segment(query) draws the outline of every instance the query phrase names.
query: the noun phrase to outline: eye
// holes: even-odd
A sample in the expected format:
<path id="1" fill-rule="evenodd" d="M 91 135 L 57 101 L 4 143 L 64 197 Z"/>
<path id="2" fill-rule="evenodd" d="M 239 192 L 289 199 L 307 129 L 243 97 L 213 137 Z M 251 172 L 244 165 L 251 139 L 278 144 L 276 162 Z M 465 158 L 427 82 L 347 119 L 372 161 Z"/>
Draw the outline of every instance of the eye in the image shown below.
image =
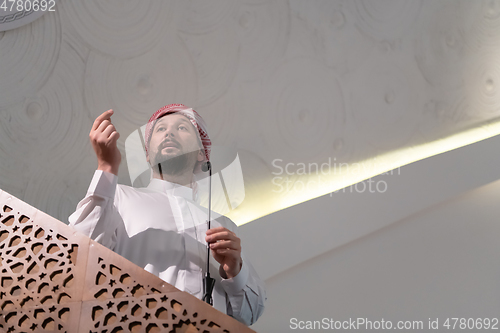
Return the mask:
<path id="1" fill-rule="evenodd" d="M 165 130 L 165 127 L 161 126 L 157 128 L 157 132 Z"/>
<path id="2" fill-rule="evenodd" d="M 187 130 L 187 127 L 183 125 L 181 125 L 180 124 L 179 129 L 183 130 Z"/>

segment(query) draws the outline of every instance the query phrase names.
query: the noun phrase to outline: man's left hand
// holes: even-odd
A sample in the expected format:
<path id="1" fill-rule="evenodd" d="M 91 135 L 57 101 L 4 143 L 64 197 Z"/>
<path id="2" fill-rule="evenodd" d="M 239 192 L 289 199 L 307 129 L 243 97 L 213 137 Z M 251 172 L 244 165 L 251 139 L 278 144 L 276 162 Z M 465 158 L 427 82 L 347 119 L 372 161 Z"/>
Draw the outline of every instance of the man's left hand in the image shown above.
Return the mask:
<path id="1" fill-rule="evenodd" d="M 240 237 L 239 239 L 236 234 L 224 227 L 216 227 L 218 228 L 209 229 L 206 234 L 206 242 L 210 244 L 211 251 L 214 258 L 221 266 L 226 275 L 227 276 L 222 278 L 232 278 L 239 273 L 242 265 Z"/>

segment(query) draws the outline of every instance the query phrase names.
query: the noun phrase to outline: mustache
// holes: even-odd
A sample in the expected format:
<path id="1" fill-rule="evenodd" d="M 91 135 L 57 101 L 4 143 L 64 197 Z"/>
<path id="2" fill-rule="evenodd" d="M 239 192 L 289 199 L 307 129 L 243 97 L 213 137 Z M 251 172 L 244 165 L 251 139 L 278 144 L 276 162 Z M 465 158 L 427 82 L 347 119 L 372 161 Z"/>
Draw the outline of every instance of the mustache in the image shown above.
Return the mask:
<path id="1" fill-rule="evenodd" d="M 159 146 L 160 150 L 161 149 L 165 148 L 168 144 L 173 144 L 177 147 L 180 147 L 180 145 L 177 141 L 172 139 L 170 139 L 162 141 L 160 145 Z"/>

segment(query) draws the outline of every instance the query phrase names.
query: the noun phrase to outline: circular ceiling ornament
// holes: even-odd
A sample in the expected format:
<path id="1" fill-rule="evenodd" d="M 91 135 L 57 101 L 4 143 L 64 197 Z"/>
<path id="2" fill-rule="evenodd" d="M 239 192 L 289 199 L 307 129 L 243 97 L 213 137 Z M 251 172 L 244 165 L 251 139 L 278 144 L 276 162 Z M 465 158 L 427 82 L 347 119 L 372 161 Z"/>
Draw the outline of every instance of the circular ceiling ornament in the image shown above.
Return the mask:
<path id="1" fill-rule="evenodd" d="M 39 18 L 47 12 L 52 12 L 56 11 L 56 0 L 28 0 L 22 1 L 4 0 L 0 0 L 0 31 L 12 30 L 31 23 Z"/>
<path id="2" fill-rule="evenodd" d="M 14 106 L 24 102 L 27 96 L 32 96 L 40 90 L 53 75 L 53 71 L 59 58 L 62 36 L 62 30 L 59 13 L 49 13 L 42 18 L 20 28 L 0 33 L 0 102 L 0 110 L 9 110 Z M 4 10 L 0 8 L 0 16 Z M 1 7 L 3 0 L 0 0 Z"/>
<path id="3" fill-rule="evenodd" d="M 334 143 L 336 139 L 343 137 L 343 129 L 346 125 L 344 99 L 343 92 L 334 72 L 323 64 L 311 58 L 296 58 L 288 61 L 278 68 L 269 85 L 267 101 L 263 97 L 259 110 L 259 116 L 262 121 L 262 130 L 261 134 L 265 145 L 272 149 L 262 153 L 265 160 L 270 161 L 276 159 L 276 152 L 279 152 L 281 158 L 288 161 L 299 162 L 317 161 L 340 153 L 340 151 L 334 151 Z M 337 140 L 337 149 L 342 145 Z"/>
<path id="4" fill-rule="evenodd" d="M 107 55 L 122 59 L 130 59 L 146 53 L 162 42 L 172 29 L 176 4 L 172 1 L 133 1 L 111 0 L 102 1 L 98 0 L 86 0 L 84 1 L 66 1 L 61 3 L 61 16 L 63 20 L 63 25 L 74 27 L 73 32 L 89 47 L 93 50 L 97 50 Z"/>
<path id="5" fill-rule="evenodd" d="M 403 36 L 409 31 L 419 15 L 423 3 L 421 0 L 417 1 L 413 0 L 394 0 L 380 1 L 356 0 L 348 2 L 353 12 L 356 17 L 356 21 L 360 30 L 379 41 L 386 40 L 394 40 Z"/>
<path id="6" fill-rule="evenodd" d="M 386 152 L 404 147 L 409 145 L 421 121 L 423 106 L 423 93 L 425 89 L 425 81 L 418 73 L 418 69 L 415 63 L 411 63 L 403 56 L 393 53 L 379 52 L 373 51 L 370 58 L 352 76 L 349 89 L 351 93 L 349 99 L 357 132 L 364 142 L 365 151 L 361 152 L 363 154 L 372 151 Z"/>

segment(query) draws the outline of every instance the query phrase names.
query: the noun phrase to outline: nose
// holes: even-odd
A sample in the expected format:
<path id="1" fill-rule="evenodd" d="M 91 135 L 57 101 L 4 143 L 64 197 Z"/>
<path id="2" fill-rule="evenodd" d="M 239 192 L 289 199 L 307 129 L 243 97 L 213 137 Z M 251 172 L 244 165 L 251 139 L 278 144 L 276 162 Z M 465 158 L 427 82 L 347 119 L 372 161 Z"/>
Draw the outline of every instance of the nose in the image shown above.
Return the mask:
<path id="1" fill-rule="evenodd" d="M 174 130 L 170 127 L 168 127 L 165 131 L 165 137 L 167 137 L 168 139 L 169 136 L 172 137 L 174 136 Z"/>

